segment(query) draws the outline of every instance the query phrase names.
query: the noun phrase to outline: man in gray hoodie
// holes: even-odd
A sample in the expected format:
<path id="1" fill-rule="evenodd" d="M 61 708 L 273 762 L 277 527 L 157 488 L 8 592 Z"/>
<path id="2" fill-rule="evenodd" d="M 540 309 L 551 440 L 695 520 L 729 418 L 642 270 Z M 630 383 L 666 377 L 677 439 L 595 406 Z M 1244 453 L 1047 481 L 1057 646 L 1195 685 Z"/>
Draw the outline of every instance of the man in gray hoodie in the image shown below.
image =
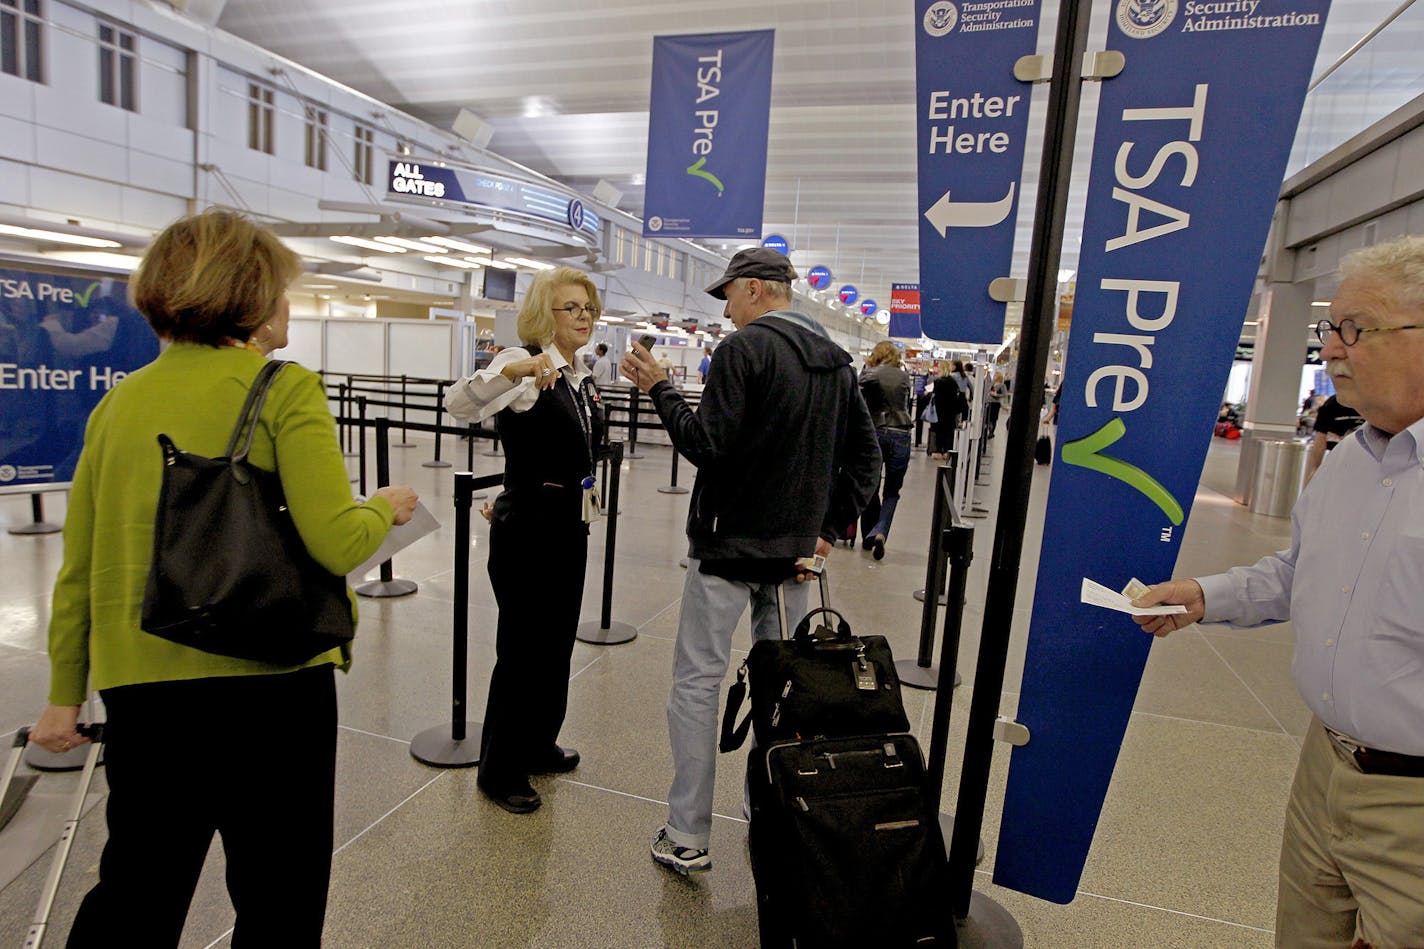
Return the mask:
<path id="1" fill-rule="evenodd" d="M 719 692 L 729 663 L 732 634 L 750 602 L 755 639 L 779 638 L 781 631 L 776 602 L 777 586 L 796 575 L 796 558 L 829 553 L 832 543 L 856 517 L 876 488 L 881 462 L 874 426 L 858 389 L 849 354 L 835 344 L 817 322 L 790 309 L 795 271 L 786 257 L 765 247 L 738 251 L 723 276 L 706 291 L 727 304 L 724 313 L 738 330 L 716 348 L 699 408 L 694 412 L 671 385 L 646 350 L 639 346 L 622 362 L 622 374 L 648 393 L 677 450 L 698 467 L 688 517 L 689 555 L 667 712 L 675 770 L 668 819 L 652 840 L 655 861 L 684 874 L 708 870 Z M 787 616 L 797 619 L 806 612 L 806 589 L 793 583 L 784 588 Z"/>

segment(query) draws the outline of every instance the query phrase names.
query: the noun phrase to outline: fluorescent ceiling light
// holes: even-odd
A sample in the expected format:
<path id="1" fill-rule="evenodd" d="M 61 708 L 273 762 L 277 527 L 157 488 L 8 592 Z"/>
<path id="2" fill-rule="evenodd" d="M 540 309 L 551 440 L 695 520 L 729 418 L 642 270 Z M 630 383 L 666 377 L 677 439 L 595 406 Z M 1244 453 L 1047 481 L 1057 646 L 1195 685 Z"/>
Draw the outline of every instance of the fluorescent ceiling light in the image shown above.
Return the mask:
<path id="1" fill-rule="evenodd" d="M 116 241 L 60 232 L 4 224 L 0 224 L 0 235 L 16 236 L 36 240 L 99 248 L 118 248 L 124 245 Z"/>
<path id="2" fill-rule="evenodd" d="M 518 268 L 516 264 L 490 258 L 478 261 L 485 266 L 492 267 L 503 270 L 517 270 Z"/>
<path id="3" fill-rule="evenodd" d="M 1311 305 L 1314 307 L 1328 307 L 1331 305 L 1331 301 L 1313 301 Z"/>
<path id="4" fill-rule="evenodd" d="M 312 290 L 327 289 L 336 289 L 336 285 L 332 284 L 315 283 L 304 284 L 304 289 Z"/>
<path id="5" fill-rule="evenodd" d="M 490 254 L 493 248 L 457 239 L 441 236 L 435 236 L 425 239 L 430 243 L 436 244 L 469 254 Z"/>
<path id="6" fill-rule="evenodd" d="M 544 261 L 540 261 L 528 258 L 511 256 L 507 256 L 503 259 L 511 263 L 537 270 L 551 270 L 555 269 L 556 265 Z"/>
<path id="7" fill-rule="evenodd" d="M 349 245 L 387 253 L 405 253 L 406 249 L 386 243 L 379 243 L 363 238 L 351 236 L 331 236 L 329 240 Z"/>
<path id="8" fill-rule="evenodd" d="M 1063 283 L 1073 280 L 1076 274 L 1076 270 L 1064 269 L 1060 269 L 1057 274 L 1057 279 L 1059 283 Z"/>
<path id="9" fill-rule="evenodd" d="M 443 253 L 446 249 L 427 242 L 400 237 L 387 235 L 374 237 L 376 242 L 393 245 L 421 252 L 426 254 Z"/>
<path id="10" fill-rule="evenodd" d="M 464 269 L 473 270 L 481 268 L 481 264 L 464 259 L 457 258 L 446 256 L 424 256 L 424 260 L 441 265 Z"/>
<path id="11" fill-rule="evenodd" d="M 140 258 L 136 256 L 98 251 L 56 251 L 43 255 L 49 258 L 71 262 L 85 264 L 129 271 L 134 271 L 140 262 Z"/>
<path id="12" fill-rule="evenodd" d="M 600 317 L 600 322 L 611 323 L 622 323 L 626 321 L 623 318 L 615 316 L 604 315 Z"/>

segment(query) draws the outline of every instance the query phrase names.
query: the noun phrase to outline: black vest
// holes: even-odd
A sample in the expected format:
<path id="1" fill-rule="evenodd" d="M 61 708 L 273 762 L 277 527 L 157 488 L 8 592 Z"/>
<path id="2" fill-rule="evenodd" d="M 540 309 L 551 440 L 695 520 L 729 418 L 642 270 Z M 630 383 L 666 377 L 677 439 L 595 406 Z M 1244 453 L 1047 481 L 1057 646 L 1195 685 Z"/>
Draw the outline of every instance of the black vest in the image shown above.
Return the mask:
<path id="1" fill-rule="evenodd" d="M 541 391 L 534 406 L 525 412 L 516 412 L 511 408 L 502 409 L 496 416 L 498 432 L 506 456 L 504 484 L 506 491 L 522 492 L 552 486 L 563 487 L 576 499 L 582 480 L 593 475 L 592 460 L 602 439 L 604 426 L 602 406 L 590 377 L 585 377 L 579 389 L 589 413 L 587 440 L 572 382 L 565 377 L 551 388 Z M 542 351 L 538 346 L 527 347 L 534 356 Z"/>

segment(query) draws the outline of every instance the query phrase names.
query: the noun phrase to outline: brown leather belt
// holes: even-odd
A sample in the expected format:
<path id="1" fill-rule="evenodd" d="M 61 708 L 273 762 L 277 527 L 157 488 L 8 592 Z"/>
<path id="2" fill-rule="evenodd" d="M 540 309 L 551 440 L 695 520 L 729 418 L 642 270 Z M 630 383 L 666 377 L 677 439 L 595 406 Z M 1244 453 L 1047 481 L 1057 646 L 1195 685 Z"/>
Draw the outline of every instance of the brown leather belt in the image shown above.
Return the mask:
<path id="1" fill-rule="evenodd" d="M 1361 772 L 1366 774 L 1424 778 L 1424 756 L 1414 756 L 1373 749 L 1362 745 L 1350 738 L 1326 727 L 1327 734 L 1353 757 Z"/>

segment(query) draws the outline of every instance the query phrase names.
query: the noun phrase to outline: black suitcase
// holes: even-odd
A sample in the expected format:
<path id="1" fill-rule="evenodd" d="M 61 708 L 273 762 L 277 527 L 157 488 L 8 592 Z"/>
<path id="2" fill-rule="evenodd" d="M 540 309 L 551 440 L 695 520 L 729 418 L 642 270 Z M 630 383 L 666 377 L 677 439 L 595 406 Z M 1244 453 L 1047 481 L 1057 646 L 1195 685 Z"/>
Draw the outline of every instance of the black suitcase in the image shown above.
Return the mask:
<path id="1" fill-rule="evenodd" d="M 750 762 L 750 854 L 755 882 L 762 949 L 844 947 L 955 947 L 956 935 L 948 900 L 948 869 L 937 815 L 929 812 L 923 791 L 925 772 L 919 747 L 912 735 L 900 735 L 785 742 L 753 750 Z"/>
<path id="2" fill-rule="evenodd" d="M 1040 435 L 1036 441 L 1034 454 L 1036 464 L 1041 465 L 1047 465 L 1051 464 L 1053 451 L 1052 443 L 1049 435 Z"/>

